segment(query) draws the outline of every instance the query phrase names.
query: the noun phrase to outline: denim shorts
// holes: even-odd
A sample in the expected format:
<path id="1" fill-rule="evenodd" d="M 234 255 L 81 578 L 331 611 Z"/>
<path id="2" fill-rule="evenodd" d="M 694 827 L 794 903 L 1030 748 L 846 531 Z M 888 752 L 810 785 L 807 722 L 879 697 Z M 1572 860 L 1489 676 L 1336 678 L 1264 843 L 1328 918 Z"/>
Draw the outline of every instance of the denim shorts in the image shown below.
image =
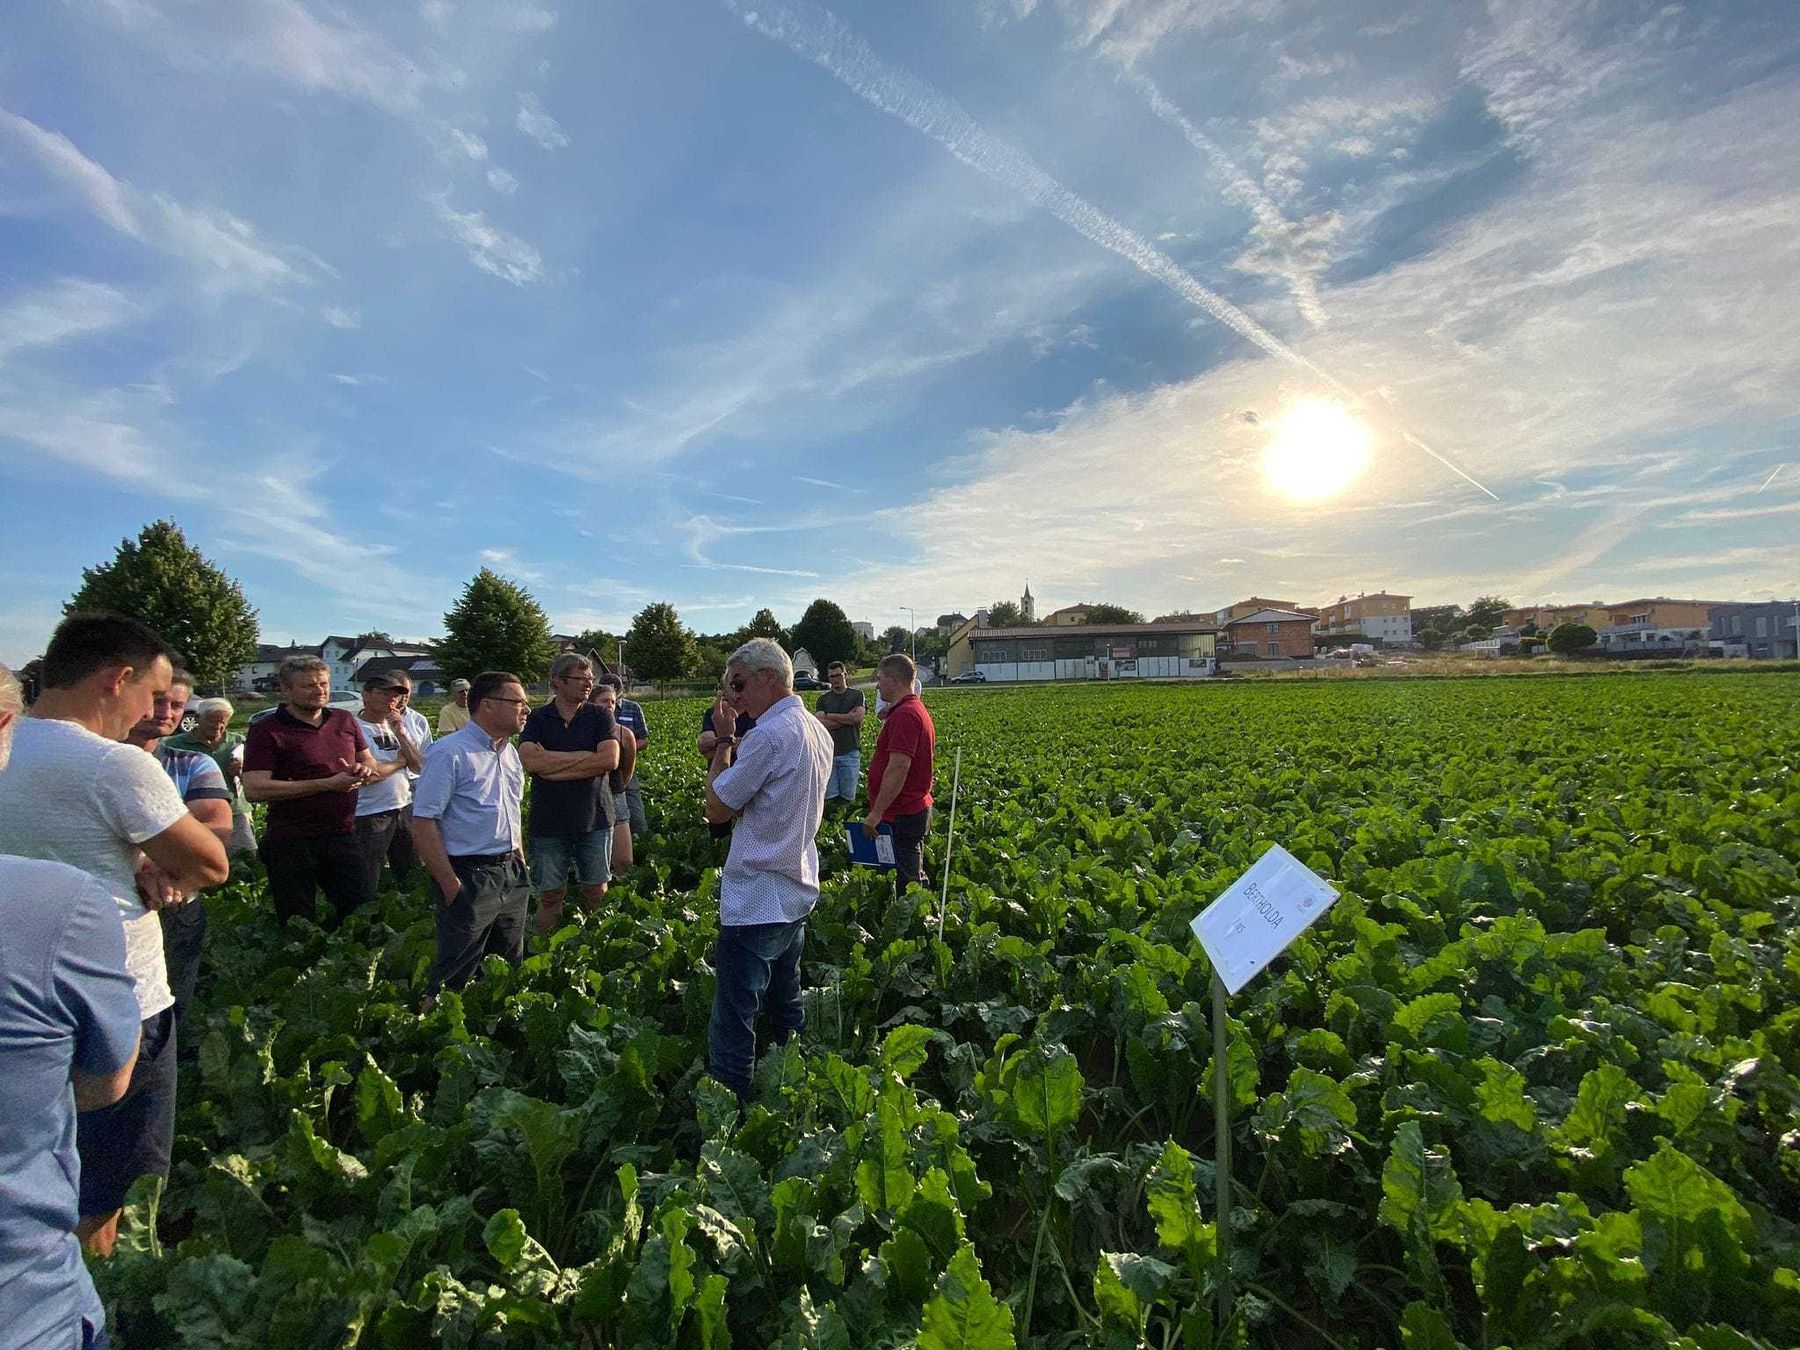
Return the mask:
<path id="1" fill-rule="evenodd" d="M 825 796 L 827 801 L 835 799 L 853 801 L 857 798 L 861 764 L 861 751 L 853 751 L 834 756 Z"/>
<path id="2" fill-rule="evenodd" d="M 580 835 L 538 836 L 529 839 L 534 887 L 539 893 L 566 888 L 572 874 L 580 885 L 602 885 L 610 882 L 613 832 L 609 825 Z"/>

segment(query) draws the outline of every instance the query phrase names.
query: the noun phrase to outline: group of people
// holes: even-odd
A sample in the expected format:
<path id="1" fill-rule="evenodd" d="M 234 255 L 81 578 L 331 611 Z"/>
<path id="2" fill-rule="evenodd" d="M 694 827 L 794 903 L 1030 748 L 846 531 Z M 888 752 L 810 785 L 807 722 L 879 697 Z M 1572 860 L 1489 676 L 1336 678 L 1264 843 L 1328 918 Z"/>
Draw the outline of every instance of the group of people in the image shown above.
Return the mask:
<path id="1" fill-rule="evenodd" d="M 572 884 L 583 907 L 597 908 L 649 827 L 635 765 L 650 736 L 643 710 L 585 656 L 567 651 L 552 662 L 550 700 L 535 709 L 519 676 L 495 670 L 455 682 L 433 735 L 403 670 L 368 678 L 356 712 L 330 707 L 330 667 L 314 656 L 291 657 L 278 672 L 281 704 L 232 733 L 233 706 L 219 698 L 194 703 L 195 729 L 177 734 L 194 688 L 175 651 L 147 625 L 118 615 L 72 614 L 58 627 L 42 660 L 39 697 L 26 715 L 19 682 L 0 666 L 0 1052 L 0 1323 L 20 1345 L 104 1346 L 104 1317 L 79 1249 L 110 1255 L 128 1188 L 142 1175 L 167 1175 L 172 1151 L 179 1027 L 195 991 L 207 924 L 199 893 L 228 879 L 232 852 L 259 853 L 276 917 L 336 925 L 375 896 L 385 867 L 405 889 L 422 870 L 429 879 L 438 939 L 425 1002 L 469 982 L 489 954 L 521 962 L 534 890 L 538 934 L 562 925 Z M 708 762 L 702 811 L 713 832 L 730 840 L 724 861 L 707 1068 L 742 1097 L 750 1090 L 758 1016 L 767 1010 L 774 1044 L 804 1028 L 800 967 L 807 919 L 820 896 L 817 836 L 830 802 L 856 807 L 866 706 L 840 664 L 812 711 L 794 694 L 792 662 L 776 642 L 756 638 L 733 653 L 696 745 Z M 860 829 L 892 834 L 899 877 L 922 882 L 936 736 L 909 657 L 892 655 L 877 668 L 879 734 Z M 252 830 L 249 802 L 266 807 L 260 841 Z"/>

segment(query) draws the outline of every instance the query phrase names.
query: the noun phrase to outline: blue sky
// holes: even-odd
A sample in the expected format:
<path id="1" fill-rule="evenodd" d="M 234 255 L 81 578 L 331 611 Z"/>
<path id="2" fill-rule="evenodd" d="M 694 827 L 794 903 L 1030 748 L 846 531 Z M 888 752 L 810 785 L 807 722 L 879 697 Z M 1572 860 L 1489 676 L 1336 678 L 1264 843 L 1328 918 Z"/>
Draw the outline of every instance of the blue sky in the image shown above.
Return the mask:
<path id="1" fill-rule="evenodd" d="M 243 583 L 273 642 L 371 628 L 431 636 L 465 580 L 484 563 L 529 585 L 559 628 L 624 625 L 641 605 L 666 598 L 700 631 L 728 630 L 765 604 L 790 621 L 820 593 L 880 627 L 1017 594 L 1028 578 L 1041 606 L 1108 598 L 1152 612 L 1213 608 L 1253 592 L 1312 603 L 1385 587 L 1437 603 L 1497 590 L 1521 602 L 1669 595 L 1752 600 L 1800 591 L 1800 37 L 1786 3 L 1287 3 L 1282 0 L 939 0 L 935 3 L 463 0 L 368 6 L 309 0 L 26 0 L 0 16 L 0 566 L 0 660 L 34 655 L 81 573 L 149 519 L 168 515 Z M 1273 494 L 1258 467 L 1273 417 L 1307 396 L 1340 399 L 1372 430 L 1371 467 L 1340 497 L 1303 507 Z"/>

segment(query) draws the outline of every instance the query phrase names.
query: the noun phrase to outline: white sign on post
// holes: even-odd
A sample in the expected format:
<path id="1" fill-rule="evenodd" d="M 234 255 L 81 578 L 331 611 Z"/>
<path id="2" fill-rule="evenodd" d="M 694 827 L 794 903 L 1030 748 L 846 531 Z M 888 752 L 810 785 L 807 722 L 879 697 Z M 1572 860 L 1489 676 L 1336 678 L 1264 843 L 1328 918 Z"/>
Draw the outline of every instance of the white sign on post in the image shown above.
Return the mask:
<path id="1" fill-rule="evenodd" d="M 1280 846 L 1275 844 L 1190 924 L 1228 993 L 1236 994 L 1335 902 L 1339 893 Z"/>

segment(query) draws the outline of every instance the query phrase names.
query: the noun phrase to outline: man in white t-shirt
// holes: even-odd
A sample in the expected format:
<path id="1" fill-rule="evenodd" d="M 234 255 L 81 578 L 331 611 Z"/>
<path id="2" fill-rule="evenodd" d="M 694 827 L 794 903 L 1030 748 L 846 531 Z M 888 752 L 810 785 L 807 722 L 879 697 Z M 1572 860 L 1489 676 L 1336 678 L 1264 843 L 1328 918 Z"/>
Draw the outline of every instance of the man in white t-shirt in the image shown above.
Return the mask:
<path id="1" fill-rule="evenodd" d="M 363 705 L 356 714 L 367 746 L 376 761 L 376 776 L 359 789 L 356 802 L 355 837 L 369 868 L 371 894 L 378 888 L 384 858 L 393 862 L 397 882 L 405 886 L 409 868 L 394 857 L 394 845 L 400 833 L 406 836 L 406 858 L 412 858 L 410 812 L 413 776 L 422 769 L 424 744 L 416 739 L 422 729 L 427 743 L 430 732 L 422 716 L 406 707 L 411 682 L 403 674 L 370 676 L 363 684 Z"/>
<path id="2" fill-rule="evenodd" d="M 97 1254 L 110 1255 L 126 1190 L 140 1174 L 167 1174 L 173 1131 L 176 1051 L 172 995 L 167 978 L 158 910 L 229 878 L 228 860 L 220 840 L 189 812 L 174 784 L 155 759 L 123 740 L 170 688 L 173 652 L 153 630 L 135 620 L 111 615 L 74 614 L 60 624 L 42 659 L 40 699 L 15 730 L 11 765 L 0 779 L 0 853 L 62 862 L 90 873 L 105 886 L 125 923 L 126 959 L 142 1021 L 139 1056 L 125 1095 L 114 1105 L 83 1113 L 78 1120 L 81 1190 L 79 1234 Z"/>

